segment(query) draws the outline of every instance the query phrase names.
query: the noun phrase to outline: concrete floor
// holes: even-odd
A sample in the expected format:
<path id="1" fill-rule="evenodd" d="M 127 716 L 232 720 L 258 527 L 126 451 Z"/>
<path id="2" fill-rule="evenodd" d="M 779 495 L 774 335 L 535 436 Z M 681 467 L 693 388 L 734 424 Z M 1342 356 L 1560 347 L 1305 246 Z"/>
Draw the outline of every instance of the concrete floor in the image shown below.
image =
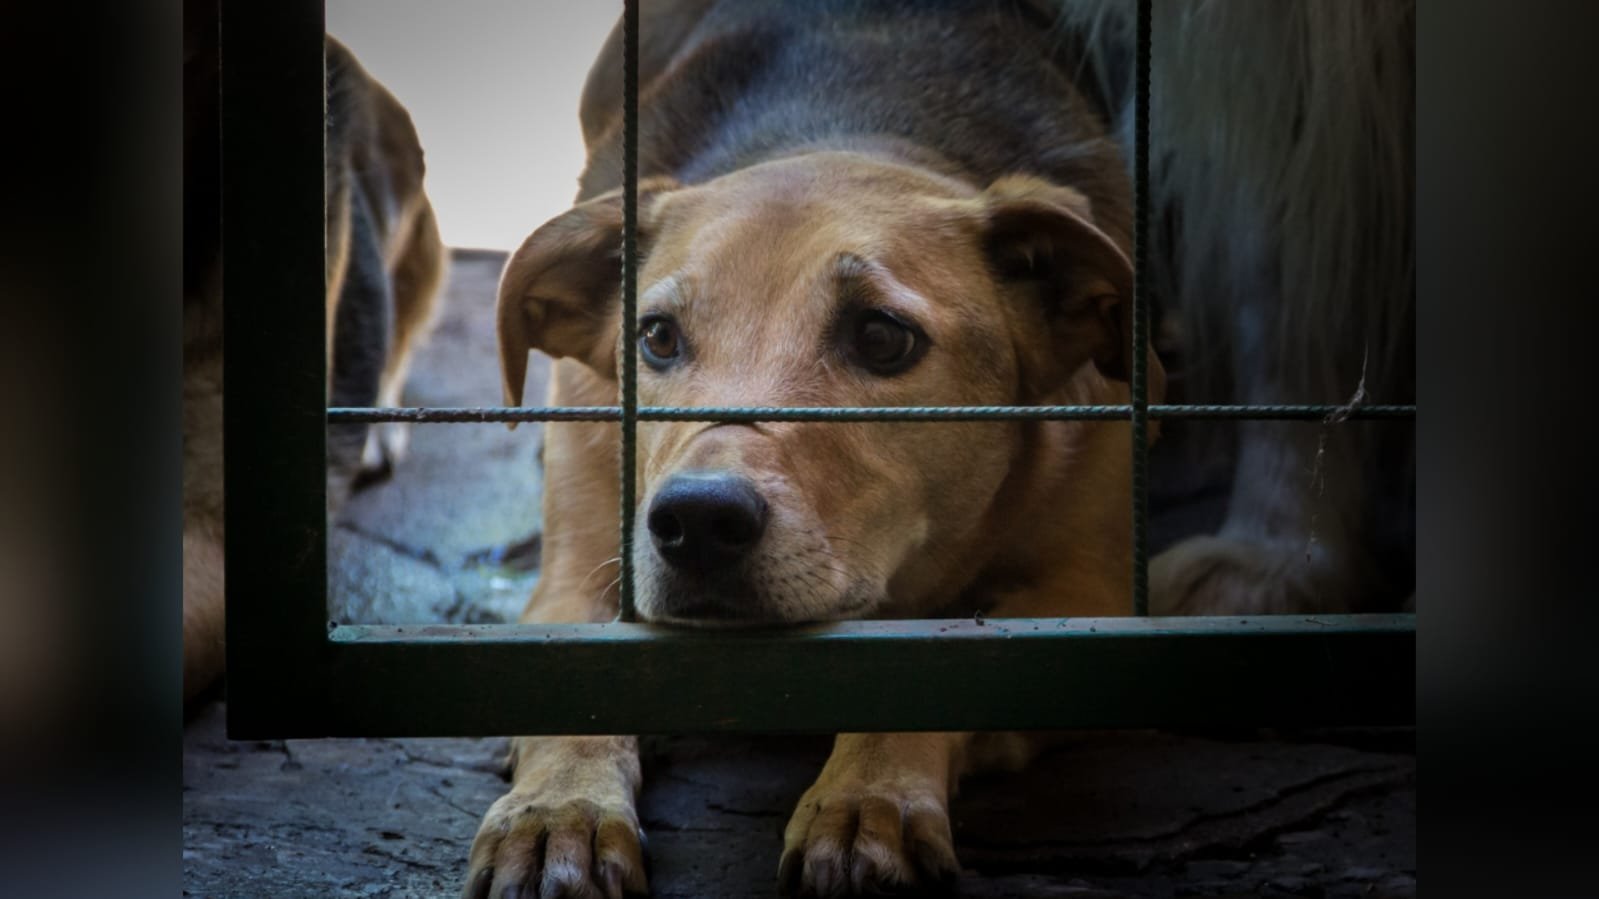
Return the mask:
<path id="1" fill-rule="evenodd" d="M 1018 775 L 970 780 L 952 811 L 966 897 L 1413 896 L 1415 892 L 1415 757 L 1411 731 L 1259 735 L 1114 734 L 1085 736 Z M 183 783 L 185 896 L 435 897 L 457 893 L 479 816 L 505 787 L 498 774 L 504 739 L 441 739 L 230 742 L 224 737 L 225 703 L 219 698 L 197 709 L 186 726 Z M 361 492 L 341 511 L 330 538 L 330 617 L 361 623 L 496 622 L 514 619 L 538 575 L 538 426 L 434 425 L 413 428 L 410 454 L 391 479 Z M 641 800 L 655 897 L 761 897 L 773 895 L 781 832 L 791 808 L 827 755 L 828 740 L 784 738 L 652 738 L 645 742 L 646 788 Z M 457 252 L 446 313 L 435 336 L 417 360 L 405 400 L 412 405 L 488 405 L 500 402 L 492 328 L 494 287 L 503 255 Z"/>
<path id="2" fill-rule="evenodd" d="M 391 478 L 356 493 L 337 515 L 330 536 L 330 616 L 349 623 L 495 623 L 515 620 L 536 582 L 542 482 L 538 456 L 543 426 L 531 422 L 511 431 L 501 424 L 413 425 L 407 454 Z M 416 355 L 403 400 L 409 405 L 452 406 L 496 406 L 502 402 L 493 316 L 497 280 L 505 258 L 502 253 L 458 252 L 454 255 L 443 313 L 431 338 Z M 531 367 L 527 403 L 542 403 L 549 362 L 539 355 Z"/>
<path id="3" fill-rule="evenodd" d="M 1049 755 L 1022 774 L 969 780 L 952 811 L 965 897 L 1118 897 L 1231 896 L 1408 897 L 1415 896 L 1415 762 L 1412 750 L 1347 746 L 1357 734 L 1306 742 L 1212 739 L 1158 733 L 1095 736 Z M 498 769 L 505 740 L 438 739 L 229 742 L 223 736 L 224 705 L 215 703 L 190 722 L 184 741 L 184 868 L 185 896 L 409 897 L 454 895 L 480 815 L 504 788 Z M 826 738 L 654 738 L 645 740 L 646 787 L 640 803 L 656 899 L 756 899 L 773 896 L 782 829 L 792 807 L 826 757 Z"/>

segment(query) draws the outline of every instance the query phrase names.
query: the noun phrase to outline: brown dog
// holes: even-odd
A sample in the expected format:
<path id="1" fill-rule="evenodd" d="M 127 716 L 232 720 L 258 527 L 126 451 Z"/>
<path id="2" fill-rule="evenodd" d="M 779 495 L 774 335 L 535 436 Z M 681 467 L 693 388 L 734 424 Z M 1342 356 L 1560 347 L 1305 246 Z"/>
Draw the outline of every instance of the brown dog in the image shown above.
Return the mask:
<path id="1" fill-rule="evenodd" d="M 345 406 L 397 405 L 411 352 L 435 318 L 446 255 L 423 184 L 423 153 L 407 111 L 361 67 L 347 48 L 330 38 L 326 42 L 328 131 L 326 157 L 329 402 Z M 190 3 L 186 6 L 184 400 L 184 534 L 183 605 L 184 693 L 186 702 L 214 681 L 223 668 L 222 332 L 218 204 L 219 174 L 215 4 Z M 340 426 L 329 430 L 328 504 L 335 509 L 360 479 L 385 472 L 403 450 L 404 432 L 395 427 Z"/>
<path id="2" fill-rule="evenodd" d="M 981 2 L 791 3 L 648 3 L 641 33 L 641 258 L 638 345 L 620 346 L 620 34 L 614 33 L 590 75 L 581 110 L 590 156 L 577 206 L 534 232 L 510 260 L 500 286 L 499 327 L 507 401 L 520 404 L 529 350 L 556 356 L 549 402 L 565 406 L 617 402 L 619 353 L 639 353 L 639 402 L 649 405 L 815 406 L 1127 403 L 1131 293 L 1129 188 L 1123 157 L 1069 77 L 1081 64 L 1047 39 L 1047 23 Z M 644 619 L 701 626 L 985 612 L 997 616 L 1126 614 L 1130 609 L 1130 429 L 1117 423 L 986 422 L 974 423 L 652 423 L 639 426 L 637 608 Z M 974 741 L 971 734 L 845 734 L 788 825 L 779 877 L 784 890 L 844 896 L 883 888 L 948 886 L 957 871 L 946 808 L 959 776 L 979 763 L 1025 759 L 1019 740 Z M 489 809 L 471 852 L 469 896 L 619 895 L 646 889 L 635 803 L 641 770 L 632 737 L 515 739 L 513 790 Z M 522 620 L 600 622 L 617 615 L 618 429 L 610 424 L 550 424 L 546 435 L 545 570 Z M 1150 357 L 1152 401 L 1163 396 L 1163 369 Z"/>

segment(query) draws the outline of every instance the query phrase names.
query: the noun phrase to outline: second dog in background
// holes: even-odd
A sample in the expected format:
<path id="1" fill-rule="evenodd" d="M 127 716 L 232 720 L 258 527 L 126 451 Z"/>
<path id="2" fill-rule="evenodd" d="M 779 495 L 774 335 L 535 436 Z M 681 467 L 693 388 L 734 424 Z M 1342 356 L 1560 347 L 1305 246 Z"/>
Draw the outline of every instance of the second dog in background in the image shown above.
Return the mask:
<path id="1" fill-rule="evenodd" d="M 1150 103 L 1153 296 L 1167 316 L 1181 363 L 1173 367 L 1171 402 L 1278 404 L 1415 403 L 1414 76 L 1415 0 L 1293 0 L 1289 2 L 1162 0 L 1153 4 Z M 1189 480 L 1226 493 L 1226 511 L 1215 531 L 1190 535 L 1151 561 L 1151 611 L 1156 614 L 1256 615 L 1265 613 L 1390 611 L 1414 605 L 1414 426 L 1409 422 L 1284 423 L 1255 421 L 1170 428 L 1165 445 Z M 1133 0 L 1031 0 L 1038 8 L 1060 14 L 1057 30 L 1086 49 L 1102 103 L 1126 146 L 1131 147 L 1135 11 Z"/>
<path id="2" fill-rule="evenodd" d="M 436 317 L 448 257 L 423 185 L 423 151 L 406 108 L 365 70 L 346 47 L 329 37 L 325 42 L 327 123 L 325 160 L 329 403 L 342 406 L 398 405 L 411 355 Z M 219 106 L 214 4 L 190 3 L 185 10 L 185 174 L 183 655 L 185 700 L 192 698 L 217 678 L 223 668 L 222 298 L 221 291 Z M 342 425 L 329 427 L 327 492 L 330 509 L 336 509 L 362 481 L 385 474 L 404 451 L 403 425 Z"/>

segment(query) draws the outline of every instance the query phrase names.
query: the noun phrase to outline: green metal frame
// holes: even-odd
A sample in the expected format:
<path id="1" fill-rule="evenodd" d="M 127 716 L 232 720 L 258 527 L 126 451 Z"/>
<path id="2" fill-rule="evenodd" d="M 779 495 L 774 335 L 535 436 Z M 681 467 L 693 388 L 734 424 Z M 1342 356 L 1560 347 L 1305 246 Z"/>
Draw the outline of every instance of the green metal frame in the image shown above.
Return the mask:
<path id="1" fill-rule="evenodd" d="M 1031 729 L 1208 725 L 1388 725 L 1414 722 L 1415 628 L 1412 615 L 1236 618 L 1011 619 L 848 623 L 755 631 L 691 631 L 640 624 L 386 627 L 337 625 L 327 613 L 326 427 L 328 420 L 623 420 L 717 417 L 821 418 L 827 410 L 640 410 L 629 392 L 620 407 L 580 410 L 335 410 L 326 410 L 323 167 L 323 12 L 320 0 L 241 1 L 221 4 L 224 289 L 228 731 L 234 739 L 345 736 Z M 1163 417 L 1322 417 L 1326 409 L 1148 406 L 1137 389 L 1131 406 L 996 410 L 845 410 L 841 418 L 881 415 L 916 420 L 1001 416 L 1140 420 Z M 1410 418 L 1412 407 L 1359 409 L 1359 417 Z"/>
<path id="2" fill-rule="evenodd" d="M 1331 723 L 1404 724 L 1413 716 L 1410 616 L 1268 617 L 1251 619 L 1201 618 L 1014 619 L 862 622 L 731 633 L 624 623 L 597 625 L 434 627 L 341 626 L 333 632 L 332 734 L 565 733 L 793 732 L 1029 729 Z M 372 703 L 378 693 L 404 698 L 402 703 Z"/>

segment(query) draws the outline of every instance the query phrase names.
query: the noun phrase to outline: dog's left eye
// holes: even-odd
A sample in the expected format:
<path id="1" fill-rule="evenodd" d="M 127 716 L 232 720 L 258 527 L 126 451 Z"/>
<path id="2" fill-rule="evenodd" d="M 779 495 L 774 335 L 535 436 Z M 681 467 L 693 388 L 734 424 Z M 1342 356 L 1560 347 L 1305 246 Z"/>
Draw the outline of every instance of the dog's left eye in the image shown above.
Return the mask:
<path id="1" fill-rule="evenodd" d="M 639 332 L 639 344 L 645 361 L 657 368 L 664 368 L 681 354 L 681 339 L 676 325 L 668 319 L 657 317 L 647 319 L 643 322 Z"/>
<path id="2" fill-rule="evenodd" d="M 855 321 L 850 350 L 857 362 L 875 373 L 884 375 L 897 373 L 906 369 L 919 358 L 922 342 L 912 328 L 894 316 L 880 310 L 870 310 L 861 314 Z"/>

